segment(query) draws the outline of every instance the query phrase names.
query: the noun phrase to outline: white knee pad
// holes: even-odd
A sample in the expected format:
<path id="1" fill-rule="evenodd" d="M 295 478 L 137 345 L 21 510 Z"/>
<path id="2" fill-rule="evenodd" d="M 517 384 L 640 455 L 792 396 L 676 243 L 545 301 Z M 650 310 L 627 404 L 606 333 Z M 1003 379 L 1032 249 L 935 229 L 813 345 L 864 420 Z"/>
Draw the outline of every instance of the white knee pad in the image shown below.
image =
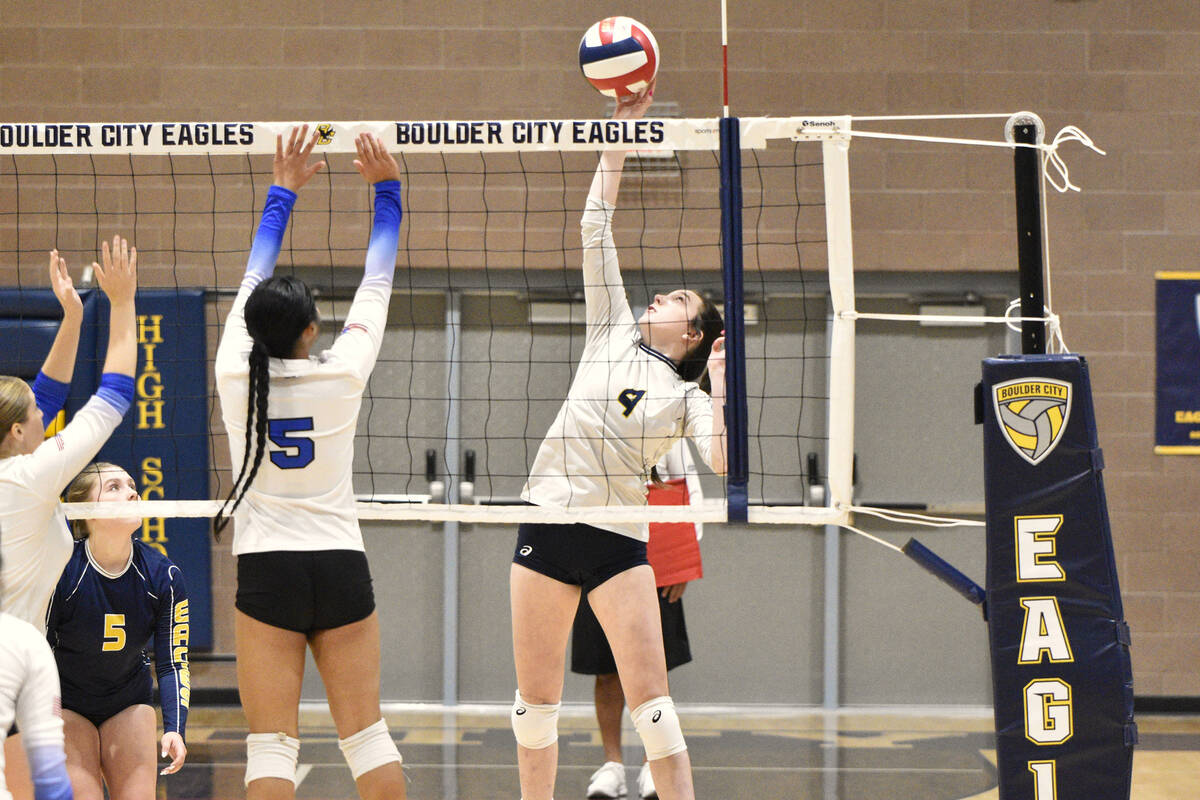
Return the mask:
<path id="1" fill-rule="evenodd" d="M 648 760 L 656 760 L 683 752 L 687 749 L 673 701 L 669 696 L 660 696 L 642 704 L 630 713 L 637 731 L 642 740 Z"/>
<path id="2" fill-rule="evenodd" d="M 246 737 L 247 751 L 247 760 L 245 776 L 245 783 L 247 787 L 252 781 L 264 778 L 278 778 L 295 783 L 300 744 L 299 740 L 282 733 L 270 733 L 250 734 Z"/>
<path id="3" fill-rule="evenodd" d="M 518 689 L 515 696 L 515 702 L 510 717 L 513 730 L 518 743 L 528 749 L 543 749 L 556 743 L 558 737 L 557 728 L 557 721 L 561 703 L 538 705 L 525 702 Z"/>
<path id="4" fill-rule="evenodd" d="M 372 725 L 344 739 L 339 739 L 338 744 L 355 780 L 365 773 L 392 762 L 403 763 L 402 758 L 389 732 L 385 721 L 381 719 Z"/>

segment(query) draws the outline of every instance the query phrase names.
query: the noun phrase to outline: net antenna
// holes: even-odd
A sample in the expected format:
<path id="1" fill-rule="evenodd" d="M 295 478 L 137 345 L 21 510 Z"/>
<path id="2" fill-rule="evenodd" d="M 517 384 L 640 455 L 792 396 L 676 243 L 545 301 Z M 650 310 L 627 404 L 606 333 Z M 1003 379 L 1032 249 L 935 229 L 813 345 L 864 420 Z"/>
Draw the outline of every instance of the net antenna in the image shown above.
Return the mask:
<path id="1" fill-rule="evenodd" d="M 722 117 L 729 117 L 729 90 L 728 67 L 728 33 L 727 10 L 727 0 L 721 0 L 721 31 L 722 65 L 723 106 Z"/>

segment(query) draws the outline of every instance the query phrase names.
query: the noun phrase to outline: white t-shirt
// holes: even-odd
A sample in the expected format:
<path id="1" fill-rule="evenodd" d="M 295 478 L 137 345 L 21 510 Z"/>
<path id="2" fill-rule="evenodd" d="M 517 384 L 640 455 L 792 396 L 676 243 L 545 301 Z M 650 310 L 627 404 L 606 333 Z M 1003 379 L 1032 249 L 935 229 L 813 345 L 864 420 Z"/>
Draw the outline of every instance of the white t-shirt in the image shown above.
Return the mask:
<path id="1" fill-rule="evenodd" d="M 46 611 L 58 580 L 72 553 L 73 539 L 59 501 L 60 493 L 94 457 L 122 420 L 122 414 L 101 398 L 93 396 L 60 433 L 42 442 L 32 454 L 14 456 L 0 460 L 0 552 L 4 560 L 0 577 L 0 609 L 31 624 L 44 633 Z"/>
<path id="2" fill-rule="evenodd" d="M 269 359 L 268 443 L 259 469 L 234 516 L 233 554 L 286 550 L 307 551 L 334 549 L 364 550 L 352 486 L 353 444 L 362 395 L 381 347 L 391 289 L 390 280 L 366 278 L 358 289 L 343 330 L 330 349 L 307 359 Z M 229 316 L 216 357 L 215 374 L 235 475 L 243 461 L 248 394 L 248 358 L 253 342 L 246 330 L 243 306 L 260 279 L 249 273 L 242 283 Z"/>
<path id="3" fill-rule="evenodd" d="M 712 401 L 696 384 L 681 379 L 668 358 L 644 345 L 623 286 L 610 224 L 614 207 L 590 196 L 581 222 L 587 330 L 583 356 L 566 399 L 539 448 L 521 497 L 537 505 L 571 507 L 617 505 L 640 506 L 646 504 L 646 483 L 653 468 L 683 435 L 693 439 L 706 463 L 711 463 Z M 648 523 L 605 523 L 595 526 L 647 542 Z"/>
<path id="4" fill-rule="evenodd" d="M 44 634 L 33 626 L 7 613 L 0 612 L 0 744 L 1 746 L 15 720 L 20 731 L 22 744 L 27 751 L 54 746 L 61 753 L 64 743 L 64 737 L 58 674 L 54 657 Z M 4 780 L 4 753 L 0 746 L 0 800 L 12 800 Z"/>

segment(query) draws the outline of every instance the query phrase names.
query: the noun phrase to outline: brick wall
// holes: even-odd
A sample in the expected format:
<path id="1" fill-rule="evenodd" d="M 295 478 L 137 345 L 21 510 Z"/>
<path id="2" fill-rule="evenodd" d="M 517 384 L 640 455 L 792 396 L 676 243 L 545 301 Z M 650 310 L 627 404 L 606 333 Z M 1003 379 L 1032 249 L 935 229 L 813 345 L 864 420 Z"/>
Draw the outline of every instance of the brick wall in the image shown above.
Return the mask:
<path id="1" fill-rule="evenodd" d="M 1181 0 L 744 0 L 730 10 L 733 111 L 742 115 L 812 113 L 896 114 L 1031 110 L 1041 113 L 1052 133 L 1064 124 L 1079 124 L 1109 153 L 1105 159 L 1071 145 L 1065 149 L 1072 177 L 1086 192 L 1050 198 L 1053 297 L 1071 347 L 1087 355 L 1092 366 L 1119 569 L 1134 640 L 1135 689 L 1142 695 L 1200 695 L 1200 458 L 1153 456 L 1153 271 L 1195 268 L 1200 241 L 1200 3 Z M 603 107 L 572 64 L 576 39 L 607 5 L 530 0 L 508 7 L 479 0 L 368 0 L 318 4 L 297 2 L 19 2 L 0 1 L 0 119 L 16 121 L 207 119 L 410 119 L 592 116 Z M 859 269 L 1010 269 L 1013 265 L 1008 155 L 859 141 L 853 149 L 857 258 Z M 664 55 L 659 94 L 690 117 L 720 114 L 719 36 L 716 4 L 660 0 L 640 15 L 657 36 Z M 998 121 L 962 123 L 953 132 L 996 138 Z M 220 627 L 218 649 L 233 648 L 227 629 Z"/>

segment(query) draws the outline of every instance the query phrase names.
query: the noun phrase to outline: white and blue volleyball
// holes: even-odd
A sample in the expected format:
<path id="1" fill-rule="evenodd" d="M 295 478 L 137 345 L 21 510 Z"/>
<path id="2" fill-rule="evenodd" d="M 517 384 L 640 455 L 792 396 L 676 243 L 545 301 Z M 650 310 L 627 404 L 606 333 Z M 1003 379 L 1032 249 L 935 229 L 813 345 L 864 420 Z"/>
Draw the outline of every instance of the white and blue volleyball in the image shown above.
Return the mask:
<path id="1" fill-rule="evenodd" d="M 581 70 L 589 82 L 601 93 L 610 97 L 621 97 L 637 94 L 644 90 L 656 74 L 659 62 L 658 45 L 650 30 L 643 24 L 629 17 L 617 16 L 601 20 L 590 27 L 581 40 L 579 54 Z"/>

